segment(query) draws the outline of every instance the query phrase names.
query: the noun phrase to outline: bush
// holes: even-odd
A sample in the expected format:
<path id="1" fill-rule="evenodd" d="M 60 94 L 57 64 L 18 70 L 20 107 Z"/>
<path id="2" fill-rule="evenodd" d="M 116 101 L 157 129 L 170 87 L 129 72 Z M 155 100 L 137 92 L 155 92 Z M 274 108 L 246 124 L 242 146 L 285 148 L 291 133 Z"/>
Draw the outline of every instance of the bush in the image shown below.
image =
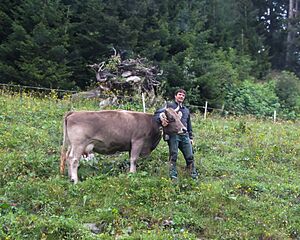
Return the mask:
<path id="1" fill-rule="evenodd" d="M 285 71 L 280 72 L 282 73 L 276 73 L 276 74 L 271 76 L 271 75 L 268 77 L 275 81 L 276 85 L 275 90 L 280 102 L 281 108 L 281 112 L 283 116 L 283 117 L 295 119 L 300 112 L 300 79 L 293 73 Z"/>
<path id="2" fill-rule="evenodd" d="M 225 108 L 237 114 L 249 114 L 257 116 L 272 116 L 275 110 L 280 106 L 278 98 L 275 93 L 275 86 L 274 82 L 264 83 L 259 84 L 248 80 L 239 85 L 233 85 L 228 91 L 226 97 L 225 104 Z"/>

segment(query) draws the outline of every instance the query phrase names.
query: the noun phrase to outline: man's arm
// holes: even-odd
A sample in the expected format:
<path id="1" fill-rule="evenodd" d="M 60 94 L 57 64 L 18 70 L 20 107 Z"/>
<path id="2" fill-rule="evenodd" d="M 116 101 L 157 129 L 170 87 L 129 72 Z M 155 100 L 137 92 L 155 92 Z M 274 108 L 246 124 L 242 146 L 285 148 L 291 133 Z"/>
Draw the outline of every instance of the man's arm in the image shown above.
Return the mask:
<path id="1" fill-rule="evenodd" d="M 190 113 L 188 114 L 187 125 L 187 129 L 189 136 L 189 137 L 192 142 L 193 138 L 193 132 L 191 122 Z"/>

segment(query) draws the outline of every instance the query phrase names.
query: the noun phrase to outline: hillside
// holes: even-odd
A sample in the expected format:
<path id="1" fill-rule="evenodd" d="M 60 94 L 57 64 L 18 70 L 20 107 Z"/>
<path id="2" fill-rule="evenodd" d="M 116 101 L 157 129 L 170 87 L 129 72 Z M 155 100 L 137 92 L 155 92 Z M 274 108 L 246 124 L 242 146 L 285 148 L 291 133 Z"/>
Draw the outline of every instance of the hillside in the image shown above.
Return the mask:
<path id="1" fill-rule="evenodd" d="M 62 138 L 62 117 L 71 107 L 69 100 L 58 100 L 54 94 L 41 99 L 30 96 L 10 96 L 2 93 L 0 102 L 0 239 L 152 239 L 300 239 L 300 196 L 299 191 L 300 185 L 299 174 L 300 164 L 299 123 L 289 122 L 274 123 L 250 118 L 227 118 L 211 117 L 204 121 L 200 115 L 195 114 L 192 119 L 195 133 L 195 155 L 200 177 L 197 181 L 190 179 L 184 170 L 185 164 L 181 155 L 179 161 L 179 181 L 175 184 L 168 179 L 168 153 L 166 143 L 161 141 L 157 149 L 152 153 L 150 158 L 140 159 L 137 174 L 131 175 L 126 172 L 127 154 L 108 156 L 96 155 L 96 159 L 90 162 L 82 162 L 79 171 L 81 182 L 76 185 L 70 184 L 67 178 L 59 176 L 59 157 Z M 71 105 L 76 109 L 95 109 L 98 104 L 86 102 Z M 89 229 L 94 227 L 94 233 Z"/>

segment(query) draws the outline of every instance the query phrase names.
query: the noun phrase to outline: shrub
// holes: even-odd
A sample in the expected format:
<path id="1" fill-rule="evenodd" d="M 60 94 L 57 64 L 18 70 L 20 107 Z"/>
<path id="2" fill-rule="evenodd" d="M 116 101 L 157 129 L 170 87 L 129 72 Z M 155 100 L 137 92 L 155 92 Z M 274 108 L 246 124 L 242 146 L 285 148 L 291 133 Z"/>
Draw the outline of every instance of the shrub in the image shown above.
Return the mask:
<path id="1" fill-rule="evenodd" d="M 276 84 L 275 91 L 279 99 L 281 107 L 280 109 L 282 113 L 283 117 L 295 119 L 300 112 L 300 79 L 293 73 L 285 71 L 283 71 L 281 72 L 269 77 L 274 80 Z"/>
<path id="2" fill-rule="evenodd" d="M 249 114 L 259 116 L 272 116 L 275 110 L 280 106 L 278 98 L 275 93 L 275 86 L 274 82 L 264 83 L 258 84 L 260 83 L 255 83 L 251 81 L 247 80 L 240 85 L 232 85 L 232 88 L 228 89 L 228 90 L 225 102 L 225 108 L 237 114 Z"/>

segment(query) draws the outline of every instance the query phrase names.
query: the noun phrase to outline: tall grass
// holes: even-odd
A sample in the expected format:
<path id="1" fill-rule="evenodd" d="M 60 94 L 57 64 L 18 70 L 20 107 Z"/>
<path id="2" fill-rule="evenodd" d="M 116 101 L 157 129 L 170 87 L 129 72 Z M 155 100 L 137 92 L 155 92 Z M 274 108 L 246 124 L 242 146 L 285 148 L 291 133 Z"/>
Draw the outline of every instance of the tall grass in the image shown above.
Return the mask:
<path id="1" fill-rule="evenodd" d="M 133 175 L 127 173 L 128 157 L 126 153 L 109 156 L 97 155 L 92 162 L 82 161 L 79 171 L 81 182 L 76 185 L 70 184 L 67 178 L 59 175 L 59 154 L 62 137 L 62 117 L 72 107 L 76 109 L 96 109 L 98 105 L 94 102 L 75 103 L 71 106 L 68 100 L 58 100 L 54 94 L 44 98 L 35 98 L 24 95 L 4 95 L 0 97 L 0 239 L 296 239 L 300 239 L 299 150 L 299 124 L 294 122 L 284 122 L 276 123 L 248 118 L 210 118 L 204 121 L 200 115 L 195 114 L 192 118 L 195 138 L 195 158 L 200 177 L 197 181 L 192 180 L 185 171 L 185 164 L 181 154 L 179 158 L 179 182 L 171 182 L 168 177 L 168 151 L 166 143 L 162 141 L 150 157 L 138 160 L 138 173 Z"/>

